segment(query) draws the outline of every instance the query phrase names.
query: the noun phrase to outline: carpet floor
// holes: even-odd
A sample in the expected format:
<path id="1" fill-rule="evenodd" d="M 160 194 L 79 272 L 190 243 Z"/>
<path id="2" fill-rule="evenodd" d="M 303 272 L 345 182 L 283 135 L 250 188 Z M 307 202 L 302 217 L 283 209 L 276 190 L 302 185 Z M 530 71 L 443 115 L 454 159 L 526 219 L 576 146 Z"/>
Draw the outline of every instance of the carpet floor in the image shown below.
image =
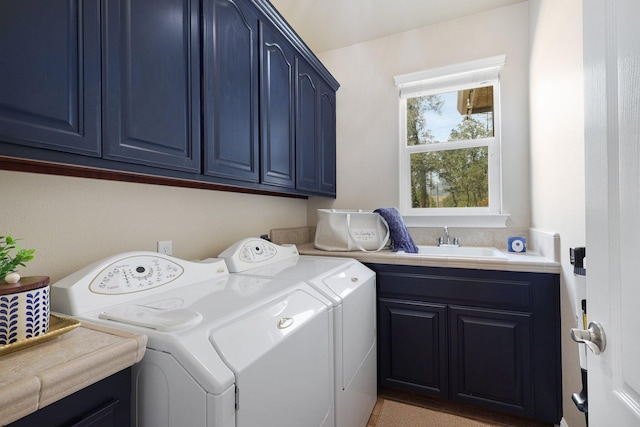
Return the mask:
<path id="1" fill-rule="evenodd" d="M 482 422 L 460 416 L 432 410 L 389 400 L 383 400 L 381 410 L 375 425 L 375 427 L 497 427 L 503 427 L 504 424 Z"/>
<path id="2" fill-rule="evenodd" d="M 553 427 L 553 424 L 547 424 L 482 409 L 462 404 L 454 403 L 450 401 L 386 389 L 380 389 L 378 399 L 370 418 L 367 427 Z"/>

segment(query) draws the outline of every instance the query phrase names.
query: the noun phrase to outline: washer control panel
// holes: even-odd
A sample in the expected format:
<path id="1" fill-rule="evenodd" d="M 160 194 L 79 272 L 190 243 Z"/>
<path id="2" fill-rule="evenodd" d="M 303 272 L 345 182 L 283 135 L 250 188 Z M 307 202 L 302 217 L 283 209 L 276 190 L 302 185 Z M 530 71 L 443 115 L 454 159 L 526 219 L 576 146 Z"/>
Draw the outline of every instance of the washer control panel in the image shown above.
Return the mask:
<path id="1" fill-rule="evenodd" d="M 97 274 L 90 284 L 90 290 L 95 293 L 113 295 L 140 291 L 164 285 L 171 282 L 180 276 L 184 271 L 183 267 L 177 263 L 165 258 L 146 255 L 139 255 L 121 259 L 109 265 Z"/>

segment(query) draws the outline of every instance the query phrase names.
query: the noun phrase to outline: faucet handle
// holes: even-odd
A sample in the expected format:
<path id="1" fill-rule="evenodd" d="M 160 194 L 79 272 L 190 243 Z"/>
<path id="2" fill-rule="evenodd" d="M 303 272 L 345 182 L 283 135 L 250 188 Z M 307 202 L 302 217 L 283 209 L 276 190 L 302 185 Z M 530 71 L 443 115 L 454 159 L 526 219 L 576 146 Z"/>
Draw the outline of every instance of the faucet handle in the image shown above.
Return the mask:
<path id="1" fill-rule="evenodd" d="M 458 237 L 454 237 L 453 240 L 453 244 L 457 246 L 459 246 L 460 242 L 459 238 Z"/>
<path id="2" fill-rule="evenodd" d="M 438 237 L 438 246 L 441 246 L 444 242 L 444 241 L 443 237 Z"/>

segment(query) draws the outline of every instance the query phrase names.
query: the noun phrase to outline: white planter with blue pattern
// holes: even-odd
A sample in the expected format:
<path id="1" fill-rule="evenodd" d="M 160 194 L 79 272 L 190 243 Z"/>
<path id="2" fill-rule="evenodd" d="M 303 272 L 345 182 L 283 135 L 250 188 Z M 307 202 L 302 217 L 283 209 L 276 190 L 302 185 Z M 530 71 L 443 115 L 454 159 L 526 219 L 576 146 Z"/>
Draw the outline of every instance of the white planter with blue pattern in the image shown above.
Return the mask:
<path id="1" fill-rule="evenodd" d="M 49 328 L 50 308 L 50 294 L 49 277 L 43 276 L 21 278 L 19 282 L 12 284 L 0 281 L 0 345 L 5 345 L 46 334 Z"/>

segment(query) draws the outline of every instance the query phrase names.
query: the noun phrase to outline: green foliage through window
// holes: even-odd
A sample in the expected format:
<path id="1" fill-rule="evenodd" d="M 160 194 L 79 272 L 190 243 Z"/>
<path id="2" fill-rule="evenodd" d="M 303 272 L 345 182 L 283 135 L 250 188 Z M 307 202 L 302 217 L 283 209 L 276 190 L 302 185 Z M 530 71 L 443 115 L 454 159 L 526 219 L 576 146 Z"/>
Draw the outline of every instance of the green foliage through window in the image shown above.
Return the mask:
<path id="1" fill-rule="evenodd" d="M 488 145 L 480 143 L 472 147 L 451 147 L 449 143 L 456 141 L 469 141 L 493 138 L 493 87 L 484 87 L 410 98 L 406 99 L 406 146 L 427 146 L 424 151 L 410 153 L 411 193 L 411 208 L 487 207 L 489 203 L 488 162 Z"/>

